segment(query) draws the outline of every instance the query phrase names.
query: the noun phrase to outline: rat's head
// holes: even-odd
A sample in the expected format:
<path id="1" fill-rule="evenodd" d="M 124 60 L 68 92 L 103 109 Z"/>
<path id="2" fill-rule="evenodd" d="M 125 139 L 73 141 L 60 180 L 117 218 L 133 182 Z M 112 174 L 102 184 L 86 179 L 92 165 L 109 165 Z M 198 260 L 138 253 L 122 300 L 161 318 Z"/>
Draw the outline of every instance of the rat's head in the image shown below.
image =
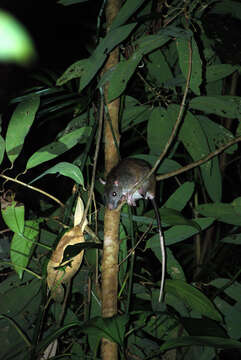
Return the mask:
<path id="1" fill-rule="evenodd" d="M 105 186 L 104 197 L 104 201 L 106 206 L 109 210 L 113 210 L 117 209 L 120 204 L 124 201 L 123 192 L 123 190 L 121 186 L 120 185 L 118 180 L 111 181 L 107 179 L 106 185 Z"/>

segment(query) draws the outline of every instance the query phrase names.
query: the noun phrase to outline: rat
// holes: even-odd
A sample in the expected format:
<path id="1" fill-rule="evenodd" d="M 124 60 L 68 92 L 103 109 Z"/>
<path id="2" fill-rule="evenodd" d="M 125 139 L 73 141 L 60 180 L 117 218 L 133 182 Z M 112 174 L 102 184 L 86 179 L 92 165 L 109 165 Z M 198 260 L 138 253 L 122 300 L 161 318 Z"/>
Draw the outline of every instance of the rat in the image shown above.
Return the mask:
<path id="1" fill-rule="evenodd" d="M 160 216 L 155 198 L 156 186 L 156 180 L 154 174 L 152 174 L 146 179 L 144 179 L 151 170 L 149 163 L 141 159 L 125 158 L 118 163 L 109 173 L 105 182 L 102 180 L 105 185 L 104 198 L 106 207 L 110 210 L 114 210 L 120 207 L 125 201 L 131 206 L 136 206 L 136 200 L 143 198 L 146 199 L 150 199 L 152 202 L 156 218 L 160 240 L 160 244 L 162 256 L 162 273 L 160 290 L 159 303 L 162 299 L 164 286 L 166 261 L 164 237 L 163 236 L 161 226 Z"/>

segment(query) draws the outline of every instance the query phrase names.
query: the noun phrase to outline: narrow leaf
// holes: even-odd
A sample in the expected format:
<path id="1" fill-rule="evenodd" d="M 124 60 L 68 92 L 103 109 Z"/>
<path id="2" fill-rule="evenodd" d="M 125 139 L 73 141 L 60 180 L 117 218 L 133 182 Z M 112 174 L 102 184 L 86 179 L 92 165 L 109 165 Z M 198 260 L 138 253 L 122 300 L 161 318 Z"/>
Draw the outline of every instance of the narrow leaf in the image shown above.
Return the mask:
<path id="1" fill-rule="evenodd" d="M 62 162 L 60 163 L 59 163 L 47 170 L 42 174 L 30 182 L 31 183 L 38 180 L 44 176 L 48 174 L 51 174 L 58 173 L 64 176 L 66 176 L 72 179 L 77 183 L 83 186 L 84 184 L 83 175 L 80 169 L 76 165 L 66 162 Z"/>
<path id="2" fill-rule="evenodd" d="M 206 204 L 202 204 L 198 206 L 197 205 L 196 211 L 205 216 L 209 216 L 214 218 L 225 223 L 236 225 L 241 225 L 241 197 L 235 199 L 232 203 L 223 203 L 219 202 Z"/>
<path id="3" fill-rule="evenodd" d="M 179 62 L 181 70 L 186 79 L 187 79 L 188 74 L 189 72 L 190 67 L 191 69 L 190 88 L 192 89 L 194 93 L 200 95 L 200 90 L 199 88 L 202 82 L 202 62 L 200 57 L 198 48 L 194 38 L 192 36 L 192 40 L 190 41 L 183 39 L 178 39 L 176 42 L 179 58 Z M 192 63 L 189 62 L 189 55 L 190 51 L 189 46 L 191 46 L 192 56 Z"/>
<path id="4" fill-rule="evenodd" d="M 188 181 L 184 183 L 171 195 L 163 206 L 163 207 L 167 208 L 171 208 L 180 211 L 182 211 L 192 196 L 194 191 L 194 183 L 192 182 L 188 182 Z"/>
<path id="5" fill-rule="evenodd" d="M 111 25 L 111 30 L 120 26 L 124 24 L 138 9 L 146 0 L 127 0 L 121 8 Z"/>
<path id="6" fill-rule="evenodd" d="M 16 271 L 21 279 L 24 269 L 27 265 L 30 259 L 35 242 L 39 232 L 39 221 L 26 220 L 23 234 L 19 233 L 15 233 L 11 242 L 10 257 Z"/>
<path id="7" fill-rule="evenodd" d="M 42 163 L 53 159 L 62 154 L 70 149 L 78 143 L 82 143 L 88 141 L 88 137 L 91 131 L 91 127 L 83 127 L 76 130 L 58 139 L 58 141 L 51 143 L 43 147 L 31 156 L 26 165 L 26 169 L 32 168 Z"/>
<path id="8" fill-rule="evenodd" d="M 80 78 L 79 91 L 83 90 L 97 73 L 103 64 L 106 59 L 107 55 L 111 50 L 125 39 L 135 27 L 137 23 L 122 26 L 109 32 L 103 40 L 99 44 L 90 58 L 78 61 L 70 66 L 57 81 L 56 84 L 60 86 L 71 80 L 75 78 Z"/>
<path id="9" fill-rule="evenodd" d="M 190 306 L 192 310 L 196 311 L 202 315 L 218 321 L 222 321 L 222 317 L 216 309 L 212 302 L 200 291 L 196 288 L 190 285 L 183 281 L 179 280 L 166 280 L 166 285 L 165 285 L 167 293 L 169 292 L 181 299 L 185 302 L 187 306 Z"/>
<path id="10" fill-rule="evenodd" d="M 2 218 L 3 216 L 4 221 L 9 228 L 11 230 L 16 233 L 21 234 L 23 233 L 24 229 L 24 205 L 20 205 L 15 201 L 11 202 L 13 203 L 7 205 L 6 207 L 1 209 L 2 213 Z"/>
<path id="11" fill-rule="evenodd" d="M 165 342 L 161 347 L 160 349 L 161 351 L 165 351 L 179 347 L 190 346 L 209 346 L 217 348 L 232 349 L 232 348 L 241 349 L 241 344 L 240 342 L 235 340 L 217 337 L 204 336 L 194 337 L 196 336 L 191 336 L 189 337 L 181 337 L 174 339 L 170 339 Z"/>
<path id="12" fill-rule="evenodd" d="M 216 65 L 211 65 L 207 67 L 206 72 L 206 81 L 209 82 L 216 81 L 228 76 L 234 72 L 235 71 L 239 69 L 239 67 L 238 66 L 234 66 L 230 64 L 214 64 Z"/>
<path id="13" fill-rule="evenodd" d="M 230 118 L 237 118 L 241 121 L 241 97 L 237 96 L 231 96 L 227 95 L 223 96 L 203 96 L 197 97 L 191 100 L 189 104 L 191 108 L 196 110 L 200 110 L 206 113 L 215 114 L 223 117 Z"/>
<path id="14" fill-rule="evenodd" d="M 6 151 L 9 159 L 12 164 L 19 155 L 22 149 L 26 135 L 27 135 L 31 127 L 33 122 L 40 103 L 40 96 L 35 95 L 25 99 L 24 101 L 18 104 L 10 120 L 7 131 L 6 138 Z"/>

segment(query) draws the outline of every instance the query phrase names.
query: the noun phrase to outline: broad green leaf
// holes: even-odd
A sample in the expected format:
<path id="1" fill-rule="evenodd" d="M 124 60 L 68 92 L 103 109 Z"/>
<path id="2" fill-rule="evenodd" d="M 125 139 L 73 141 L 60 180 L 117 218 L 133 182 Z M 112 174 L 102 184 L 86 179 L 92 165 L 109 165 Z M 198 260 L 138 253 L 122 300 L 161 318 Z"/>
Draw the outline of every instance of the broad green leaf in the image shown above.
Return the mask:
<path id="1" fill-rule="evenodd" d="M 39 232 L 39 222 L 32 220 L 28 220 L 25 222 L 24 233 L 15 233 L 12 239 L 11 243 L 10 256 L 16 272 L 17 272 L 20 278 L 22 278 L 23 272 L 29 261 L 32 254 L 32 250 L 35 244 L 35 242 Z"/>
<path id="2" fill-rule="evenodd" d="M 146 121 L 150 115 L 150 110 L 149 106 L 141 105 L 130 105 L 125 107 L 123 113 L 121 121 L 121 131 L 122 133 L 139 124 Z"/>
<path id="3" fill-rule="evenodd" d="M 26 346 L 26 337 L 29 336 L 29 326 L 31 326 L 33 319 L 36 319 L 38 314 L 40 315 L 41 311 L 40 305 L 41 301 L 41 288 L 42 282 L 38 280 L 28 279 L 28 283 L 19 282 L 17 287 L 12 288 L 3 295 L 1 293 L 0 300 L 1 318 L 0 322 L 1 326 L 0 337 L 1 351 L 1 359 L 5 359 L 10 358 L 20 360 L 26 360 L 29 356 L 29 347 Z M 26 310 L 27 309 L 28 316 L 25 318 Z M 8 277 L 12 277 L 9 272 Z M 9 343 L 9 339 L 11 339 L 11 343 Z M 4 280 L 1 285 L 4 283 Z"/>
<path id="4" fill-rule="evenodd" d="M 224 96 L 221 95 L 217 96 L 203 96 L 197 97 L 191 100 L 189 104 L 190 108 L 197 110 L 200 110 L 206 113 L 215 114 L 227 118 L 237 118 L 241 121 L 241 97 L 237 96 L 232 96 L 226 95 Z"/>
<path id="5" fill-rule="evenodd" d="M 201 231 L 201 229 L 197 222 L 186 218 L 178 211 L 174 209 L 164 208 L 160 208 L 159 211 L 162 222 L 169 225 L 188 225 L 193 227 L 199 231 Z M 153 223 L 156 224 L 156 221 L 153 221 L 154 214 L 154 210 L 153 210 L 146 213 L 146 216 L 133 216 L 133 220 L 144 224 L 149 224 Z M 125 214 L 122 213 L 122 216 L 125 217 Z"/>
<path id="6" fill-rule="evenodd" d="M 241 234 L 231 234 L 221 240 L 221 242 L 225 243 L 229 243 L 237 245 L 241 245 Z"/>
<path id="7" fill-rule="evenodd" d="M 172 252 L 169 248 L 166 248 L 166 257 L 167 259 L 166 264 L 167 272 L 171 277 L 172 279 L 183 280 L 185 281 L 186 279 L 184 272 L 180 264 L 176 258 L 174 256 Z M 155 252 L 154 253 L 155 255 L 162 264 L 162 258 L 161 249 L 159 245 L 159 249 L 157 248 L 155 248 Z"/>
<path id="8" fill-rule="evenodd" d="M 1 165 L 4 156 L 5 150 L 5 142 L 2 136 L 0 134 L 0 163 Z"/>
<path id="9" fill-rule="evenodd" d="M 6 208 L 1 207 L 3 208 L 1 210 L 3 219 L 6 224 L 9 228 L 11 230 L 16 233 L 21 234 L 23 233 L 24 229 L 24 215 L 25 211 L 24 206 L 19 204 L 15 201 L 14 200 L 11 204 L 6 206 Z"/>
<path id="10" fill-rule="evenodd" d="M 222 317 L 216 309 L 212 302 L 200 291 L 196 288 L 190 285 L 183 281 L 179 280 L 166 280 L 165 285 L 165 289 L 167 293 L 169 292 L 181 299 L 185 302 L 185 304 L 198 313 L 216 321 L 222 321 Z"/>
<path id="11" fill-rule="evenodd" d="M 235 339 L 240 339 L 240 324 L 241 320 L 240 301 L 240 295 L 239 298 L 239 302 L 236 304 L 230 304 L 219 297 L 215 298 L 215 303 L 217 307 L 224 316 L 224 321 L 226 325 L 227 332 L 229 336 Z"/>
<path id="12" fill-rule="evenodd" d="M 205 216 L 213 217 L 214 218 L 225 223 L 236 225 L 241 225 L 241 197 L 235 199 L 232 203 L 223 203 L 219 202 L 206 204 L 202 204 L 198 206 L 197 205 L 196 211 Z"/>
<path id="13" fill-rule="evenodd" d="M 221 201 L 222 191 L 222 180 L 218 157 L 214 157 L 210 162 L 211 166 L 210 171 L 202 171 L 202 174 L 206 189 L 212 201 Z M 225 129 L 221 125 L 217 125 L 206 117 L 202 116 L 199 118 L 199 122 L 207 139 L 210 148 L 210 152 L 215 151 L 217 144 L 218 140 L 218 136 L 221 132 L 222 128 Z M 214 131 L 217 130 L 216 125 L 220 131 Z M 227 136 L 227 133 L 224 134 Z M 215 124 L 215 126 L 212 125 Z"/>
<path id="14" fill-rule="evenodd" d="M 179 337 L 175 339 L 170 339 L 165 342 L 160 348 L 161 351 L 165 351 L 179 347 L 192 346 L 196 345 L 197 346 L 206 346 L 219 348 L 228 349 L 241 349 L 241 344 L 240 342 L 235 340 L 217 337 L 205 336 L 191 336 L 189 337 Z"/>
<path id="15" fill-rule="evenodd" d="M 206 126 L 201 126 L 201 121 L 191 113 L 192 112 L 187 111 L 185 116 L 184 121 L 180 129 L 179 138 L 182 142 L 186 149 L 189 153 L 194 161 L 196 161 L 204 157 L 210 153 L 210 148 L 211 146 L 208 142 L 207 136 L 204 130 Z M 200 166 L 201 171 L 205 186 L 211 198 L 215 201 L 220 199 L 221 195 L 221 177 L 218 166 L 217 159 L 213 159 Z M 174 122 L 178 115 L 179 107 L 176 105 L 170 105 L 168 109 L 168 113 L 170 121 Z"/>
<path id="16" fill-rule="evenodd" d="M 161 107 L 158 107 L 153 109 L 150 116 L 148 121 L 147 134 L 147 142 L 152 154 L 160 154 L 164 148 L 171 134 L 173 122 L 169 120 L 167 110 Z"/>
<path id="17" fill-rule="evenodd" d="M 67 325 L 64 325 L 60 328 L 51 332 L 41 341 L 39 343 L 37 347 L 36 352 L 37 353 L 43 352 L 49 344 L 55 340 L 57 338 L 58 338 L 65 332 L 69 329 L 76 327 L 81 328 L 82 323 L 80 322 L 75 321 L 75 322 L 68 323 Z"/>
<path id="18" fill-rule="evenodd" d="M 179 57 L 179 62 L 181 70 L 186 80 L 189 72 L 189 68 L 191 67 L 191 71 L 190 86 L 194 93 L 200 95 L 200 88 L 199 88 L 202 82 L 202 62 L 200 57 L 198 48 L 195 40 L 193 36 L 190 42 L 190 40 L 180 39 L 176 40 L 177 49 Z M 189 58 L 189 52 L 190 54 L 189 43 L 191 47 L 192 58 L 191 59 L 192 63 L 190 65 Z"/>
<path id="19" fill-rule="evenodd" d="M 84 59 L 76 62 L 70 66 L 56 82 L 57 86 L 60 86 L 71 80 L 75 78 L 80 78 L 79 91 L 83 90 L 89 83 L 100 69 L 107 57 L 108 52 L 109 52 L 116 46 L 123 41 L 129 35 L 136 25 L 136 23 L 132 24 L 125 25 L 117 28 L 109 32 L 106 36 L 100 43 L 97 47 L 92 55 L 88 59 Z"/>
<path id="20" fill-rule="evenodd" d="M 165 231 L 164 234 L 165 244 L 169 246 L 173 244 L 178 243 L 186 239 L 191 237 L 199 232 L 198 230 L 191 226 L 183 225 L 176 225 Z M 160 248 L 159 234 L 155 234 L 154 236 L 149 239 L 146 243 L 146 248 L 151 248 L 155 254 L 156 249 Z M 210 218 L 201 218 L 199 219 L 195 219 L 195 221 L 201 228 L 203 230 L 209 227 L 214 221 L 214 219 Z"/>
<path id="21" fill-rule="evenodd" d="M 119 315 L 111 318 L 107 318 L 97 317 L 93 319 L 92 319 L 86 323 L 83 329 L 83 331 L 89 335 L 94 335 L 94 336 L 102 338 L 102 337 L 107 338 L 112 341 L 120 345 L 121 346 L 123 346 L 123 344 L 125 333 L 125 328 L 129 319 L 130 318 L 126 315 Z"/>
<path id="22" fill-rule="evenodd" d="M 108 102 L 110 102 L 122 94 L 125 89 L 128 82 L 130 78 L 133 74 L 137 66 L 141 60 L 143 56 L 160 47 L 164 45 L 169 40 L 169 36 L 160 34 L 161 35 L 151 35 L 143 37 L 138 40 L 135 45 L 138 48 L 128 60 L 124 60 L 117 65 L 113 70 L 113 74 L 110 78 L 110 82 L 108 92 Z"/>
<path id="23" fill-rule="evenodd" d="M 36 113 L 39 107 L 40 101 L 40 97 L 36 95 L 24 99 L 24 101 L 18 104 L 10 120 L 7 131 L 6 138 L 6 151 L 9 159 L 12 164 L 19 155 L 23 147 L 24 142 L 25 138 L 29 131 L 35 118 Z"/>
<path id="24" fill-rule="evenodd" d="M 176 209 L 174 210 L 182 211 L 192 196 L 194 191 L 194 183 L 192 182 L 188 182 L 188 181 L 184 183 L 170 196 L 163 206 L 169 208 Z"/>
<path id="25" fill-rule="evenodd" d="M 228 76 L 234 72 L 235 71 L 239 69 L 239 68 L 240 67 L 229 64 L 217 64 L 213 65 L 207 66 L 206 71 L 206 81 L 209 82 L 216 81 Z"/>
<path id="26" fill-rule="evenodd" d="M 207 137 L 210 144 L 215 146 L 215 148 L 218 148 L 224 145 L 235 138 L 231 131 L 230 131 L 220 124 L 213 121 L 207 117 L 202 115 L 201 115 L 197 117 L 200 121 L 200 124 L 202 127 Z M 232 154 L 238 149 L 238 146 L 239 145 L 235 144 L 231 146 L 226 150 L 225 149 L 225 153 Z"/>
<path id="27" fill-rule="evenodd" d="M 36 54 L 34 45 L 30 36 L 22 24 L 16 19 L 7 12 L 1 10 L 0 13 L 0 61 L 10 63 L 15 62 L 19 64 L 26 65 L 36 58 Z"/>
<path id="28" fill-rule="evenodd" d="M 129 80 L 135 71 L 136 68 L 142 58 L 142 57 L 141 53 L 137 56 L 132 56 L 130 59 L 119 62 L 112 71 L 113 71 L 111 78 L 110 76 L 110 81 L 108 89 L 108 102 L 112 101 L 121 95 L 125 89 Z"/>
<path id="29" fill-rule="evenodd" d="M 72 179 L 77 183 L 83 186 L 84 184 L 83 174 L 82 173 L 80 169 L 76 165 L 66 162 L 63 162 L 59 163 L 47 170 L 42 174 L 30 182 L 31 183 L 38 180 L 44 176 L 48 174 L 51 174 L 58 173 L 64 176 L 66 176 Z"/>
<path id="30" fill-rule="evenodd" d="M 91 131 L 91 127 L 83 127 L 63 136 L 56 141 L 45 146 L 41 148 L 35 153 L 31 156 L 26 165 L 26 169 L 32 168 L 42 163 L 50 160 L 55 158 L 70 149 L 74 146 L 79 143 L 83 143 L 87 141 Z"/>
<path id="31" fill-rule="evenodd" d="M 117 15 L 112 22 L 110 30 L 112 30 L 124 24 L 139 8 L 146 0 L 127 0 L 121 8 Z"/>
<path id="32" fill-rule="evenodd" d="M 160 49 L 157 49 L 157 50 L 151 53 L 148 57 L 149 61 L 147 62 L 148 76 L 158 86 L 160 86 L 167 81 L 173 78 L 173 76 L 169 66 L 166 60 L 166 59 Z"/>
<path id="33" fill-rule="evenodd" d="M 233 299 L 238 303 L 240 303 L 241 301 L 241 284 L 236 281 L 234 282 L 227 278 L 219 278 L 212 280 L 209 284 L 212 286 L 214 286 L 219 289 L 224 288 L 224 290 L 223 290 L 229 297 Z"/>
<path id="34" fill-rule="evenodd" d="M 154 50 L 161 47 L 167 43 L 170 39 L 170 36 L 164 31 L 159 34 L 153 35 L 144 36 L 140 38 L 135 42 L 135 47 L 136 45 L 137 49 L 133 54 L 132 57 L 135 58 L 141 56 L 139 55 L 143 56 L 148 54 Z"/>
<path id="35" fill-rule="evenodd" d="M 166 158 L 157 169 L 156 174 L 164 174 L 169 172 L 174 171 L 182 167 L 181 166 L 178 162 L 168 158 Z M 154 166 L 158 158 L 158 156 L 153 155 L 139 154 L 132 157 L 137 158 L 143 159 L 148 162 L 151 166 Z"/>
<path id="36" fill-rule="evenodd" d="M 241 20 L 241 4 L 237 1 L 227 0 L 223 0 L 220 2 L 215 2 L 214 6 L 210 9 L 211 11 L 211 13 L 224 15 L 226 18 L 227 14 L 232 16 L 233 17 L 238 19 Z"/>

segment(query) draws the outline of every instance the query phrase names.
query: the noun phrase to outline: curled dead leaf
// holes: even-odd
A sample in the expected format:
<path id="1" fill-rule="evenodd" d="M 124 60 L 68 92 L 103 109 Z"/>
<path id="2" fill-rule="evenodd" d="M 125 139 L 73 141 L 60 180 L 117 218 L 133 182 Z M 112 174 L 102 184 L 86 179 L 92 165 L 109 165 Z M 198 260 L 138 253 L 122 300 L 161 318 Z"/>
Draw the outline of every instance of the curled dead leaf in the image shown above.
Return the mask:
<path id="1" fill-rule="evenodd" d="M 84 236 L 79 226 L 75 226 L 70 230 L 63 235 L 58 244 L 51 257 L 47 266 L 47 280 L 48 288 L 50 289 L 52 298 L 58 302 L 62 302 L 64 298 L 64 289 L 62 285 L 68 283 L 77 272 L 82 262 L 84 250 L 69 260 L 62 263 L 62 261 L 65 249 L 68 245 L 74 245 L 80 243 L 85 242 Z"/>

